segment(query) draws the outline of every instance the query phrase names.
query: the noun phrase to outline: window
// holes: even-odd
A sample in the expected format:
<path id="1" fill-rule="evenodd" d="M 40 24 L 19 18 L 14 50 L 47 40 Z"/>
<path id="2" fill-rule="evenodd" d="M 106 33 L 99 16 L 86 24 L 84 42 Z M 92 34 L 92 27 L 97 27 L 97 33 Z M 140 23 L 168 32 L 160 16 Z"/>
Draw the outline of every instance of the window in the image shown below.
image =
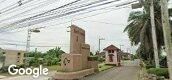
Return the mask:
<path id="1" fill-rule="evenodd" d="M 20 53 L 17 54 L 20 55 Z"/>
<path id="2" fill-rule="evenodd" d="M 111 50 L 108 50 L 108 53 L 111 53 Z"/>
<path id="3" fill-rule="evenodd" d="M 112 50 L 112 53 L 114 53 L 114 50 Z"/>

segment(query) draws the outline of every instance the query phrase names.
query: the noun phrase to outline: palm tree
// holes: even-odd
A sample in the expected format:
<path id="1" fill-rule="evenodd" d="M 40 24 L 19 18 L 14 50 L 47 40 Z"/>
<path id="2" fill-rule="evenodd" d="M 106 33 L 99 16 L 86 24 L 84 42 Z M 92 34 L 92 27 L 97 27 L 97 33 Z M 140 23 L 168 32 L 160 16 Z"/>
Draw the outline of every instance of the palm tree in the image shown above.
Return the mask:
<path id="1" fill-rule="evenodd" d="M 124 30 L 124 32 L 128 32 L 128 35 L 132 45 L 139 45 L 139 49 L 138 47 L 137 52 L 140 52 L 142 55 L 147 56 L 147 60 L 153 60 L 152 58 L 153 52 L 153 50 L 152 36 L 151 27 L 150 16 L 150 12 L 149 5 L 150 7 L 149 0 L 145 0 L 144 4 L 143 5 L 144 9 L 141 11 L 134 11 L 130 13 L 128 20 L 129 23 Z M 153 0 L 155 1 L 154 6 L 155 12 L 154 16 L 155 14 L 155 22 L 156 32 L 158 48 L 159 52 L 160 52 L 161 48 L 164 44 L 163 34 L 161 20 L 161 13 L 160 9 L 161 9 L 159 4 L 159 0 Z M 153 61 L 149 61 L 151 62 Z"/>

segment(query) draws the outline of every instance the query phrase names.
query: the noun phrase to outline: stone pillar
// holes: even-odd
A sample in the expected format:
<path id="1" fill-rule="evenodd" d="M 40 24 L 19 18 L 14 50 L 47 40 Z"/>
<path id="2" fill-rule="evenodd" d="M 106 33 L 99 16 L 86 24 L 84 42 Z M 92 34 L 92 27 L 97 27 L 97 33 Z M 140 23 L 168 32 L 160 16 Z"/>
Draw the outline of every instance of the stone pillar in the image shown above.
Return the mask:
<path id="1" fill-rule="evenodd" d="M 71 28 L 70 35 L 70 53 L 77 54 L 81 54 L 81 48 L 80 48 L 82 43 L 85 43 L 85 31 L 82 29 L 74 25 L 71 25 L 70 28 Z"/>
<path id="2" fill-rule="evenodd" d="M 81 48 L 82 60 L 82 69 L 87 69 L 88 67 L 88 57 L 90 54 L 89 55 L 90 51 L 90 46 L 87 44 L 81 44 Z"/>

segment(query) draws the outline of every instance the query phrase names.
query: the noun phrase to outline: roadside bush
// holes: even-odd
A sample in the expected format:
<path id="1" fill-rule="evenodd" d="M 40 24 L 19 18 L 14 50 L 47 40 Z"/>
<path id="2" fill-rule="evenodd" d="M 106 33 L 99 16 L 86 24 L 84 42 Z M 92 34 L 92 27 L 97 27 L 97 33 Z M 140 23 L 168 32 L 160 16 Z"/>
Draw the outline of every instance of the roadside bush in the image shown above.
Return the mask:
<path id="1" fill-rule="evenodd" d="M 155 68 L 155 66 L 153 65 L 149 65 L 151 64 L 147 65 L 146 66 L 145 65 L 146 69 Z"/>
<path id="2" fill-rule="evenodd" d="M 162 57 L 160 60 L 160 64 L 161 68 L 167 68 L 168 67 L 167 64 L 167 57 Z"/>
<path id="3" fill-rule="evenodd" d="M 167 68 L 151 68 L 146 71 L 150 74 L 154 74 L 158 76 L 164 76 L 165 78 L 169 78 L 169 73 Z"/>
<path id="4" fill-rule="evenodd" d="M 99 57 L 98 60 L 100 62 L 104 62 L 106 60 L 103 58 Z"/>
<path id="5" fill-rule="evenodd" d="M 89 58 L 88 56 L 88 61 L 98 61 L 98 57 L 96 56 L 90 56 Z"/>
<path id="6" fill-rule="evenodd" d="M 8 66 L 5 66 L 0 69 L 0 73 L 4 73 L 8 72 Z"/>
<path id="7" fill-rule="evenodd" d="M 19 64 L 21 65 L 17 65 L 17 67 L 22 68 L 28 67 L 24 64 Z"/>

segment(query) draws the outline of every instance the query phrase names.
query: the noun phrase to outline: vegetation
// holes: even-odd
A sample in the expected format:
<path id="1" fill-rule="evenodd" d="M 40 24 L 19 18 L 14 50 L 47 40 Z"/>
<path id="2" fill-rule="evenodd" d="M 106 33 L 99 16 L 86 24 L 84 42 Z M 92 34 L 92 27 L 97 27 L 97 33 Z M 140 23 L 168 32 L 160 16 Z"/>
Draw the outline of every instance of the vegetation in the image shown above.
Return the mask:
<path id="1" fill-rule="evenodd" d="M 114 67 L 113 65 L 107 65 L 104 63 L 102 63 L 98 65 L 99 69 L 99 71 L 103 71 Z"/>
<path id="2" fill-rule="evenodd" d="M 149 6 L 150 6 L 149 0 L 145 0 L 143 6 L 143 10 L 133 11 L 130 13 L 128 20 L 128 24 L 129 23 L 124 30 L 124 32 L 127 32 L 132 45 L 137 45 L 139 46 L 137 50 L 137 52 L 138 56 L 144 60 L 144 61 L 148 61 L 150 65 L 151 64 L 154 64 L 154 59 L 153 44 L 151 28 L 150 14 L 150 10 Z M 163 49 L 162 47 L 164 46 L 163 29 L 162 30 L 161 11 L 160 0 L 154 0 L 154 8 L 155 14 L 154 12 L 155 18 L 156 35 L 157 37 L 157 43 L 159 55 L 161 55 L 161 50 Z M 164 63 L 166 63 L 165 61 Z"/>
<path id="3" fill-rule="evenodd" d="M 158 76 L 164 76 L 165 78 L 169 78 L 169 76 L 168 69 L 166 68 L 151 68 L 146 71 L 150 74 L 154 74 Z"/>
<path id="4" fill-rule="evenodd" d="M 96 56 L 92 56 L 88 57 L 88 60 L 91 61 L 98 61 L 98 58 L 100 57 Z"/>
<path id="5" fill-rule="evenodd" d="M 27 54 L 30 59 L 29 62 L 29 66 L 39 66 L 41 64 L 47 66 L 57 65 L 61 63 L 59 63 L 60 61 L 60 56 L 65 52 L 60 49 L 62 48 L 57 48 L 57 47 L 53 49 L 51 49 L 45 53 L 37 52 L 38 51 L 27 53 Z"/>
<path id="6" fill-rule="evenodd" d="M 48 68 L 49 71 L 59 71 L 60 69 L 60 65 L 54 65 L 50 66 L 43 66 L 47 68 Z"/>

